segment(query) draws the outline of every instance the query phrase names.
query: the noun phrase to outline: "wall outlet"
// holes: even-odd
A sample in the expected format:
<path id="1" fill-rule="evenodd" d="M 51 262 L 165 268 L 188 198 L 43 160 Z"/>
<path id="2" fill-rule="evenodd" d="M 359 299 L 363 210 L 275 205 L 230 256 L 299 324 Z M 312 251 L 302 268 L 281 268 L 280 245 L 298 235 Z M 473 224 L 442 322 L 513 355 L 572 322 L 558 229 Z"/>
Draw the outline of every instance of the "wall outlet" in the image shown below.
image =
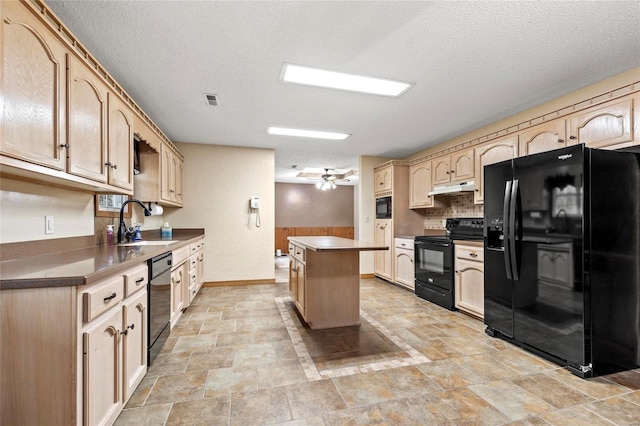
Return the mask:
<path id="1" fill-rule="evenodd" d="M 442 226 L 445 227 L 446 227 L 446 219 L 442 219 Z"/>
<path id="2" fill-rule="evenodd" d="M 45 216 L 45 234 L 53 234 L 54 232 L 54 216 Z"/>

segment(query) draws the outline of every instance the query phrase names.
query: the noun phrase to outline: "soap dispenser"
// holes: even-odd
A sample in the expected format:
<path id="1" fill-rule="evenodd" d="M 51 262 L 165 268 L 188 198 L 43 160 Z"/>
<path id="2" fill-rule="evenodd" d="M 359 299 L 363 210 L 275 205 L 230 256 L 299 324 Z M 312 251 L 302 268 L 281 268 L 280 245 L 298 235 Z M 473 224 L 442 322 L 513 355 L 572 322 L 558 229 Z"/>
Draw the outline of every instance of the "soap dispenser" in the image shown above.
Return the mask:
<path id="1" fill-rule="evenodd" d="M 164 240 L 168 240 L 172 239 L 172 229 L 169 224 L 169 222 L 165 222 L 162 227 L 161 230 L 161 238 Z"/>
<path id="2" fill-rule="evenodd" d="M 114 231 L 113 226 L 114 225 L 111 224 L 107 225 L 106 236 L 106 241 L 107 245 L 113 245 L 114 243 Z"/>
<path id="3" fill-rule="evenodd" d="M 141 226 L 140 224 L 136 224 L 135 228 L 135 232 L 133 237 L 133 241 L 140 241 L 142 240 L 141 231 Z"/>

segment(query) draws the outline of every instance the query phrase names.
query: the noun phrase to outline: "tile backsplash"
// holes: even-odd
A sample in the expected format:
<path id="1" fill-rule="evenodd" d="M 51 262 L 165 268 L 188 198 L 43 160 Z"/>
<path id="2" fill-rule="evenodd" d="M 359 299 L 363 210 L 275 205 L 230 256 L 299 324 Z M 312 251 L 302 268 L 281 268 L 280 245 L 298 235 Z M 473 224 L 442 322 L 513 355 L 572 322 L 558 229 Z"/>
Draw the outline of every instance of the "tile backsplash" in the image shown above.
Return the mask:
<path id="1" fill-rule="evenodd" d="M 442 199 L 447 201 L 447 206 L 441 208 L 425 209 L 424 229 L 443 229 L 443 219 L 449 218 L 466 217 L 483 217 L 484 213 L 483 205 L 476 205 L 473 201 L 473 193 L 467 193 L 469 194 L 440 196 Z"/>

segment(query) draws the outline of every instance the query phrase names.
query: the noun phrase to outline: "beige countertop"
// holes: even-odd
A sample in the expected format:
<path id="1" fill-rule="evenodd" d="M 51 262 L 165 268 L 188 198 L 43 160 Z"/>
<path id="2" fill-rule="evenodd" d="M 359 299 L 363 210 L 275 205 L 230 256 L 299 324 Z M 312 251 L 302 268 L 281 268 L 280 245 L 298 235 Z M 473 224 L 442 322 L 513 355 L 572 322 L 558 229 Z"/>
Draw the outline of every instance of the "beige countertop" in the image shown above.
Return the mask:
<path id="1" fill-rule="evenodd" d="M 297 236 L 293 237 L 288 237 L 288 240 L 294 243 L 302 246 L 314 251 L 363 251 L 388 250 L 390 246 L 382 246 L 350 239 L 330 236 Z"/>
<path id="2" fill-rule="evenodd" d="M 156 245 L 129 246 L 121 245 L 99 245 L 83 247 L 33 256 L 26 256 L 0 262 L 0 290 L 40 287 L 71 286 L 90 284 L 113 274 L 144 262 L 153 257 L 179 248 L 197 241 L 204 237 L 204 229 L 194 229 L 178 230 L 174 229 L 171 243 Z M 159 229 L 157 235 L 143 238 L 147 241 L 161 241 Z"/>

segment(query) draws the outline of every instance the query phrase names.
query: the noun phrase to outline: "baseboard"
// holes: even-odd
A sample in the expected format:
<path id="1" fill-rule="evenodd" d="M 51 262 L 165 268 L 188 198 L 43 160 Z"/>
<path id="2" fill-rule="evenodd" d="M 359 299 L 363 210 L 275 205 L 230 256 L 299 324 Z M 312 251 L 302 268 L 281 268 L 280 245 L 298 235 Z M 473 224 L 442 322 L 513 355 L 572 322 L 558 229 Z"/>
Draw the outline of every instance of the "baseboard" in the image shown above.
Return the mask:
<path id="1" fill-rule="evenodd" d="M 207 282 L 203 283 L 203 287 L 211 287 L 234 286 L 256 285 L 271 284 L 275 284 L 275 278 L 270 279 L 254 280 L 245 280 L 227 281 Z"/>
<path id="2" fill-rule="evenodd" d="M 369 274 L 360 274 L 360 278 L 363 279 L 370 279 L 375 278 L 375 274 L 371 273 Z"/>

